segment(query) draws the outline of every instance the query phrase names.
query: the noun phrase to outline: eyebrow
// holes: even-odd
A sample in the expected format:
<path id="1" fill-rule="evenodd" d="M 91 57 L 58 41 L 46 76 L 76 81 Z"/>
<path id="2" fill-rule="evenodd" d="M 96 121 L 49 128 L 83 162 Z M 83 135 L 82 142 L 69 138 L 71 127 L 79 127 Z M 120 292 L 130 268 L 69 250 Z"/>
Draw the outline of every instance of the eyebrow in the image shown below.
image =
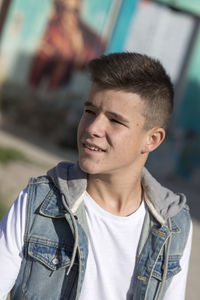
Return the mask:
<path id="1" fill-rule="evenodd" d="M 84 106 L 89 106 L 96 107 L 94 104 L 88 101 L 85 101 Z"/>
<path id="2" fill-rule="evenodd" d="M 120 121 L 127 123 L 129 123 L 129 120 L 120 114 L 117 113 L 112 111 L 107 111 L 106 113 L 114 117 L 115 118 L 116 118 Z M 97 106 L 96 106 L 92 103 L 88 101 L 87 100 L 84 104 L 84 106 L 89 106 L 95 108 L 97 108 Z"/>

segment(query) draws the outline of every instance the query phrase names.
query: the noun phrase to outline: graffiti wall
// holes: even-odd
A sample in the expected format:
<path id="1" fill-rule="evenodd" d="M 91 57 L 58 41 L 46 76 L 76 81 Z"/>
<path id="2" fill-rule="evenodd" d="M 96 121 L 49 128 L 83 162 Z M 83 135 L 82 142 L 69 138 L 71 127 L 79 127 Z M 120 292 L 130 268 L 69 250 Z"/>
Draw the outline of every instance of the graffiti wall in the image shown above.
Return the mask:
<path id="1" fill-rule="evenodd" d="M 83 0 L 45 0 L 41 2 L 30 0 L 26 1 L 22 0 L 13 0 L 9 11 L 1 40 L 1 80 L 8 79 L 13 82 L 18 83 L 25 83 L 38 89 L 42 84 L 46 89 L 53 90 L 60 88 L 69 84 L 72 74 L 74 70 L 83 70 L 89 60 L 103 53 L 105 50 L 109 39 L 121 5 L 120 1 L 114 0 L 93 1 Z"/>
<path id="2" fill-rule="evenodd" d="M 20 131 L 29 129 L 39 135 L 51 138 L 55 142 L 63 145 L 75 147 L 76 143 L 76 128 L 81 113 L 83 101 L 87 94 L 90 84 L 86 69 L 88 61 L 106 52 L 108 47 L 111 47 L 116 40 L 122 45 L 123 35 L 119 36 L 119 28 L 116 32 L 116 24 L 121 23 L 123 13 L 123 26 L 127 28 L 135 6 L 135 1 L 109 0 L 45 0 L 41 2 L 33 0 L 12 0 L 6 18 L 0 40 L 0 70 L 1 106 L 7 121 L 7 126 L 13 122 L 21 127 Z M 124 19 L 124 13 L 128 8 L 130 12 L 128 18 Z M 114 31 L 116 37 L 112 39 Z"/>

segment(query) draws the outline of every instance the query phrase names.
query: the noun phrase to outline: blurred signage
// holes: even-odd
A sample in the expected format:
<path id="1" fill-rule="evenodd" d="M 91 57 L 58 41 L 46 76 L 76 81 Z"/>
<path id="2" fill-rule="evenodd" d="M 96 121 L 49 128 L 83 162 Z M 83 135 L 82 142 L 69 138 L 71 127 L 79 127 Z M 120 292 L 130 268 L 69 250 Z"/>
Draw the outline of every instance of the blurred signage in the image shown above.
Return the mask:
<path id="1" fill-rule="evenodd" d="M 194 21 L 192 17 L 186 14 L 173 11 L 168 8 L 153 2 L 147 2 L 141 2 L 135 14 L 126 39 L 124 50 L 127 51 L 133 51 L 142 53 L 159 59 L 163 64 L 174 82 L 176 82 L 179 78 L 182 65 L 185 58 L 186 51 L 189 43 L 193 28 Z"/>
<path id="2" fill-rule="evenodd" d="M 117 21 L 115 24 L 114 28 L 113 33 L 109 42 L 108 46 L 106 50 L 108 53 L 111 52 L 119 52 L 123 51 L 124 45 L 126 39 L 127 33 L 129 29 L 131 21 L 134 17 L 135 11 L 137 11 L 138 4 L 140 0 L 131 0 L 133 1 L 127 0 L 123 0 L 117 17 Z"/>
<path id="3" fill-rule="evenodd" d="M 200 17 L 200 1 L 198 0 L 165 0 L 156 0 L 156 2 L 160 2 L 182 10 L 187 11 Z"/>

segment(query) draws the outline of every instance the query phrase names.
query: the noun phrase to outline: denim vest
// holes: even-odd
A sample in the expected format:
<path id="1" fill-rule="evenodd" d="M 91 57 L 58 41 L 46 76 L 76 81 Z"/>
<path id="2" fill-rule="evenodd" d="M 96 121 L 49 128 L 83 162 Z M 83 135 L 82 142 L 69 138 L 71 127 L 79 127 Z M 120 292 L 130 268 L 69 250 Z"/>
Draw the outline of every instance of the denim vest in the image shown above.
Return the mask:
<path id="1" fill-rule="evenodd" d="M 79 298 L 84 277 L 88 252 L 87 225 L 83 202 L 79 207 L 75 216 L 78 228 L 79 239 L 75 262 L 69 274 L 66 275 L 71 259 L 74 242 L 74 230 L 70 215 L 64 217 L 66 212 L 61 200 L 61 196 L 59 191 L 48 176 L 32 179 L 29 185 L 27 211 L 27 217 L 24 240 L 24 256 L 16 283 L 11 293 L 11 299 L 18 300 L 26 299 L 29 300 L 53 300 L 62 299 L 75 300 Z M 133 300 L 149 300 L 156 299 L 160 289 L 163 274 L 165 255 L 169 239 L 170 239 L 170 245 L 166 278 L 162 287 L 162 298 L 174 275 L 180 271 L 179 261 L 183 253 L 190 227 L 190 217 L 187 207 L 183 208 L 178 214 L 170 219 L 171 229 L 167 223 L 162 225 L 158 222 L 147 207 L 147 210 L 141 236 L 138 251 L 134 276 L 134 283 Z"/>

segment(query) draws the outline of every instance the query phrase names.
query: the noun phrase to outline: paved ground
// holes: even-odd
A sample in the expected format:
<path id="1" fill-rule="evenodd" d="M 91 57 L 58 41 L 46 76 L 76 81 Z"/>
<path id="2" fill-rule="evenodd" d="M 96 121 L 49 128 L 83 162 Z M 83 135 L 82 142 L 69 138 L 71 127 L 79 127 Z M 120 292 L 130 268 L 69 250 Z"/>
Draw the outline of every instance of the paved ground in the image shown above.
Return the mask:
<path id="1" fill-rule="evenodd" d="M 53 166 L 61 160 L 71 160 L 75 161 L 77 157 L 76 154 L 71 151 L 61 151 L 50 145 L 45 145 L 44 148 L 40 142 L 40 146 L 36 146 L 12 135 L 0 130 L 0 145 L 5 145 L 14 147 L 22 150 L 32 161 L 32 163 L 18 162 L 2 166 L 0 164 L 0 192 L 1 196 L 0 203 L 4 203 L 7 207 L 13 202 L 19 192 L 27 183 L 28 178 L 32 176 L 37 176 L 45 173 L 47 169 Z M 174 190 L 183 192 L 187 195 L 189 204 L 191 208 L 191 213 L 193 221 L 194 230 L 192 250 L 188 280 L 186 300 L 196 300 L 200 299 L 200 285 L 199 281 L 200 259 L 200 233 L 200 184 L 184 181 L 174 176 L 162 179 L 163 183 Z"/>

